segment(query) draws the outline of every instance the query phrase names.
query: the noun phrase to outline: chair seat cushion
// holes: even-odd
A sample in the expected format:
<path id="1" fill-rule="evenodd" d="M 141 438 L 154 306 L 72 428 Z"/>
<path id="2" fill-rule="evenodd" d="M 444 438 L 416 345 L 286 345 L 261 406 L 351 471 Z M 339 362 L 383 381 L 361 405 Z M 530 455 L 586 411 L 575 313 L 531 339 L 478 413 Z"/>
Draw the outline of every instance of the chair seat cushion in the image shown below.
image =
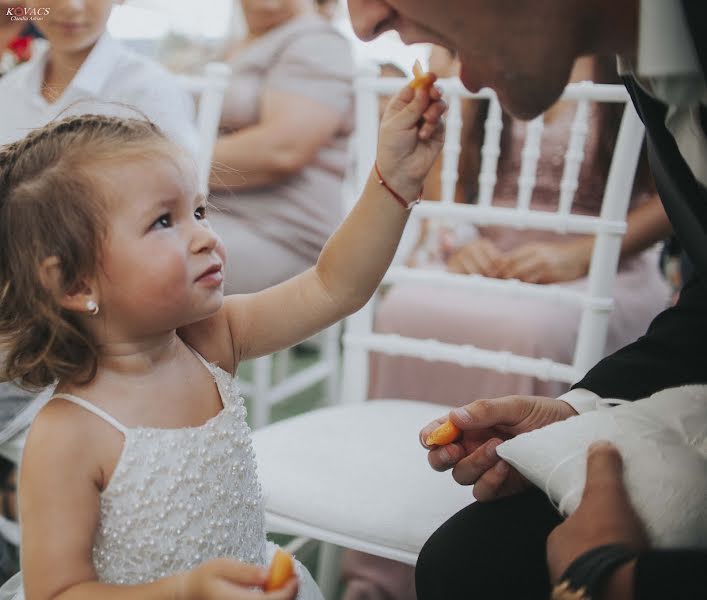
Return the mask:
<path id="1" fill-rule="evenodd" d="M 418 440 L 419 430 L 430 421 L 445 414 L 450 408 L 435 404 L 398 400 L 378 400 L 357 404 L 335 406 L 309 412 L 268 426 L 255 432 L 253 436 L 259 472 L 268 513 L 285 516 L 310 526 L 416 554 L 430 535 L 453 514 L 473 501 L 471 488 L 456 484 L 450 472 L 439 473 L 432 470 L 427 461 L 427 453 Z"/>

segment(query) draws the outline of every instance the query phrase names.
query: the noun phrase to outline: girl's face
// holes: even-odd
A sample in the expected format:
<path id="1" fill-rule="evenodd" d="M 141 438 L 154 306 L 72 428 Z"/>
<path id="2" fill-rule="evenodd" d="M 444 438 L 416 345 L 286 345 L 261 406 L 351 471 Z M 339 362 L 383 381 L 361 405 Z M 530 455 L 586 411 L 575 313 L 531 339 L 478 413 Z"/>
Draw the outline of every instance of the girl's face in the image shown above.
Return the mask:
<path id="1" fill-rule="evenodd" d="M 108 235 L 103 247 L 102 269 L 97 278 L 99 304 L 108 330 L 124 339 L 166 332 L 208 317 L 221 307 L 223 300 L 223 266 L 225 262 L 225 250 L 220 239 L 212 230 L 206 218 L 206 200 L 198 192 L 194 167 L 181 156 L 172 158 L 156 152 L 150 160 L 138 159 L 102 169 L 101 175 L 111 196 L 108 202 Z"/>
<path id="2" fill-rule="evenodd" d="M 50 7 L 49 16 L 44 16 L 42 20 L 34 22 L 50 43 L 53 49 L 64 52 L 80 52 L 91 48 L 106 29 L 106 25 L 113 5 L 113 0 L 54 0 L 48 4 L 47 0 L 27 0 L 26 5 L 30 8 Z"/>
<path id="3" fill-rule="evenodd" d="M 314 11 L 314 0 L 242 0 L 241 4 L 243 12 L 249 31 L 255 35 L 260 35 L 268 31 L 301 14 L 307 7 Z M 307 3 L 305 6 L 303 2 Z"/>

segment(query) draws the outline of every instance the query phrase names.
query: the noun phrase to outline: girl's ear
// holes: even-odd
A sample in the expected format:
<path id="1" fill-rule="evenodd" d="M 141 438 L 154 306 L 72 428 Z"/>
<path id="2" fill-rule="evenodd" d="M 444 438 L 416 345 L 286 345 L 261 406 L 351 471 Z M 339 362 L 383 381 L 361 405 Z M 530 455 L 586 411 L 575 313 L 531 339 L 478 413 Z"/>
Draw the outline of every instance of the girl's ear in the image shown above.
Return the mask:
<path id="1" fill-rule="evenodd" d="M 76 312 L 88 312 L 87 303 L 92 300 L 97 301 L 95 285 L 90 280 L 83 280 L 68 290 L 63 289 L 62 282 L 62 273 L 59 259 L 54 255 L 43 260 L 39 268 L 39 276 L 42 286 L 53 295 L 55 299 L 63 308 Z"/>

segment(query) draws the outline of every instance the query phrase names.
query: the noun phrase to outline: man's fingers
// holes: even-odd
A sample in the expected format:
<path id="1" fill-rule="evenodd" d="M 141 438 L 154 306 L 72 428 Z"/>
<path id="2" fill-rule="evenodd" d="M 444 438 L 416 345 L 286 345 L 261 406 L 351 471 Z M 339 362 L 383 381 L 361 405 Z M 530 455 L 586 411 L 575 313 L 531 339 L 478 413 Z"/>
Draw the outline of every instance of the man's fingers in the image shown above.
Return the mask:
<path id="1" fill-rule="evenodd" d="M 618 496 L 627 500 L 627 495 L 623 481 L 623 463 L 621 455 L 616 447 L 611 443 L 602 441 L 593 444 L 588 448 L 586 482 L 582 499 L 582 503 L 588 500 L 592 502 L 603 501 L 609 502 L 613 506 Z"/>
<path id="2" fill-rule="evenodd" d="M 501 460 L 496 453 L 496 447 L 503 441 L 499 439 L 491 439 L 455 465 L 452 474 L 456 482 L 462 485 L 468 485 L 475 484 L 484 474 Z"/>
<path id="3" fill-rule="evenodd" d="M 477 400 L 463 407 L 455 409 L 450 412 L 450 420 L 462 430 L 472 430 L 492 427 L 500 425 L 512 426 L 523 420 L 530 410 L 529 403 L 515 396 L 506 397 L 488 400 Z"/>
<path id="4" fill-rule="evenodd" d="M 477 481 L 474 485 L 472 493 L 476 499 L 482 502 L 493 500 L 499 497 L 502 493 L 502 489 L 509 477 L 510 471 L 510 466 L 504 460 L 499 460 L 493 467 L 485 472 Z"/>
<path id="5" fill-rule="evenodd" d="M 460 443 L 451 443 L 431 450 L 428 454 L 428 461 L 430 465 L 434 470 L 442 472 L 446 471 L 455 465 L 466 456 L 467 452 Z"/>
<path id="6" fill-rule="evenodd" d="M 441 425 L 446 422 L 450 418 L 447 416 L 436 419 L 424 427 L 420 432 L 419 436 L 419 440 L 422 446 L 426 449 L 431 448 L 425 443 L 430 434 Z"/>

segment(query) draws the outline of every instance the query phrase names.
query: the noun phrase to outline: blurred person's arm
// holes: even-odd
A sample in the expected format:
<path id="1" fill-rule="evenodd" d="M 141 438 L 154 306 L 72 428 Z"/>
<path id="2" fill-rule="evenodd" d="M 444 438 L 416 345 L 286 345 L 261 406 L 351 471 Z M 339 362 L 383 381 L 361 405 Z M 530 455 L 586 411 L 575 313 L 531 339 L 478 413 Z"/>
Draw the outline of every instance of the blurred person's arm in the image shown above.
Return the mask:
<path id="1" fill-rule="evenodd" d="M 519 247 L 508 254 L 498 273 L 498 277 L 507 278 L 515 278 L 532 283 L 552 283 L 577 279 L 588 274 L 595 236 L 584 236 L 564 242 L 529 243 Z M 672 228 L 658 196 L 654 194 L 645 202 L 631 209 L 627 216 L 627 229 L 622 241 L 621 254 L 622 259 L 635 255 L 670 235 Z"/>
<path id="2" fill-rule="evenodd" d="M 210 181 L 212 191 L 231 189 L 235 191 L 276 184 L 300 171 L 315 160 L 320 150 L 338 134 L 347 134 L 351 128 L 353 89 L 353 61 L 348 41 L 334 30 L 318 29 L 296 37 L 280 52 L 264 78 L 258 107 L 259 121 L 222 137 L 216 142 Z"/>
<path id="3" fill-rule="evenodd" d="M 257 124 L 220 137 L 215 145 L 210 182 L 211 191 L 236 189 L 241 190 L 273 184 L 299 171 L 312 161 L 321 147 L 331 139 L 341 127 L 341 114 L 332 107 L 298 94 L 275 90 L 265 90 L 261 105 L 261 120 Z"/>

